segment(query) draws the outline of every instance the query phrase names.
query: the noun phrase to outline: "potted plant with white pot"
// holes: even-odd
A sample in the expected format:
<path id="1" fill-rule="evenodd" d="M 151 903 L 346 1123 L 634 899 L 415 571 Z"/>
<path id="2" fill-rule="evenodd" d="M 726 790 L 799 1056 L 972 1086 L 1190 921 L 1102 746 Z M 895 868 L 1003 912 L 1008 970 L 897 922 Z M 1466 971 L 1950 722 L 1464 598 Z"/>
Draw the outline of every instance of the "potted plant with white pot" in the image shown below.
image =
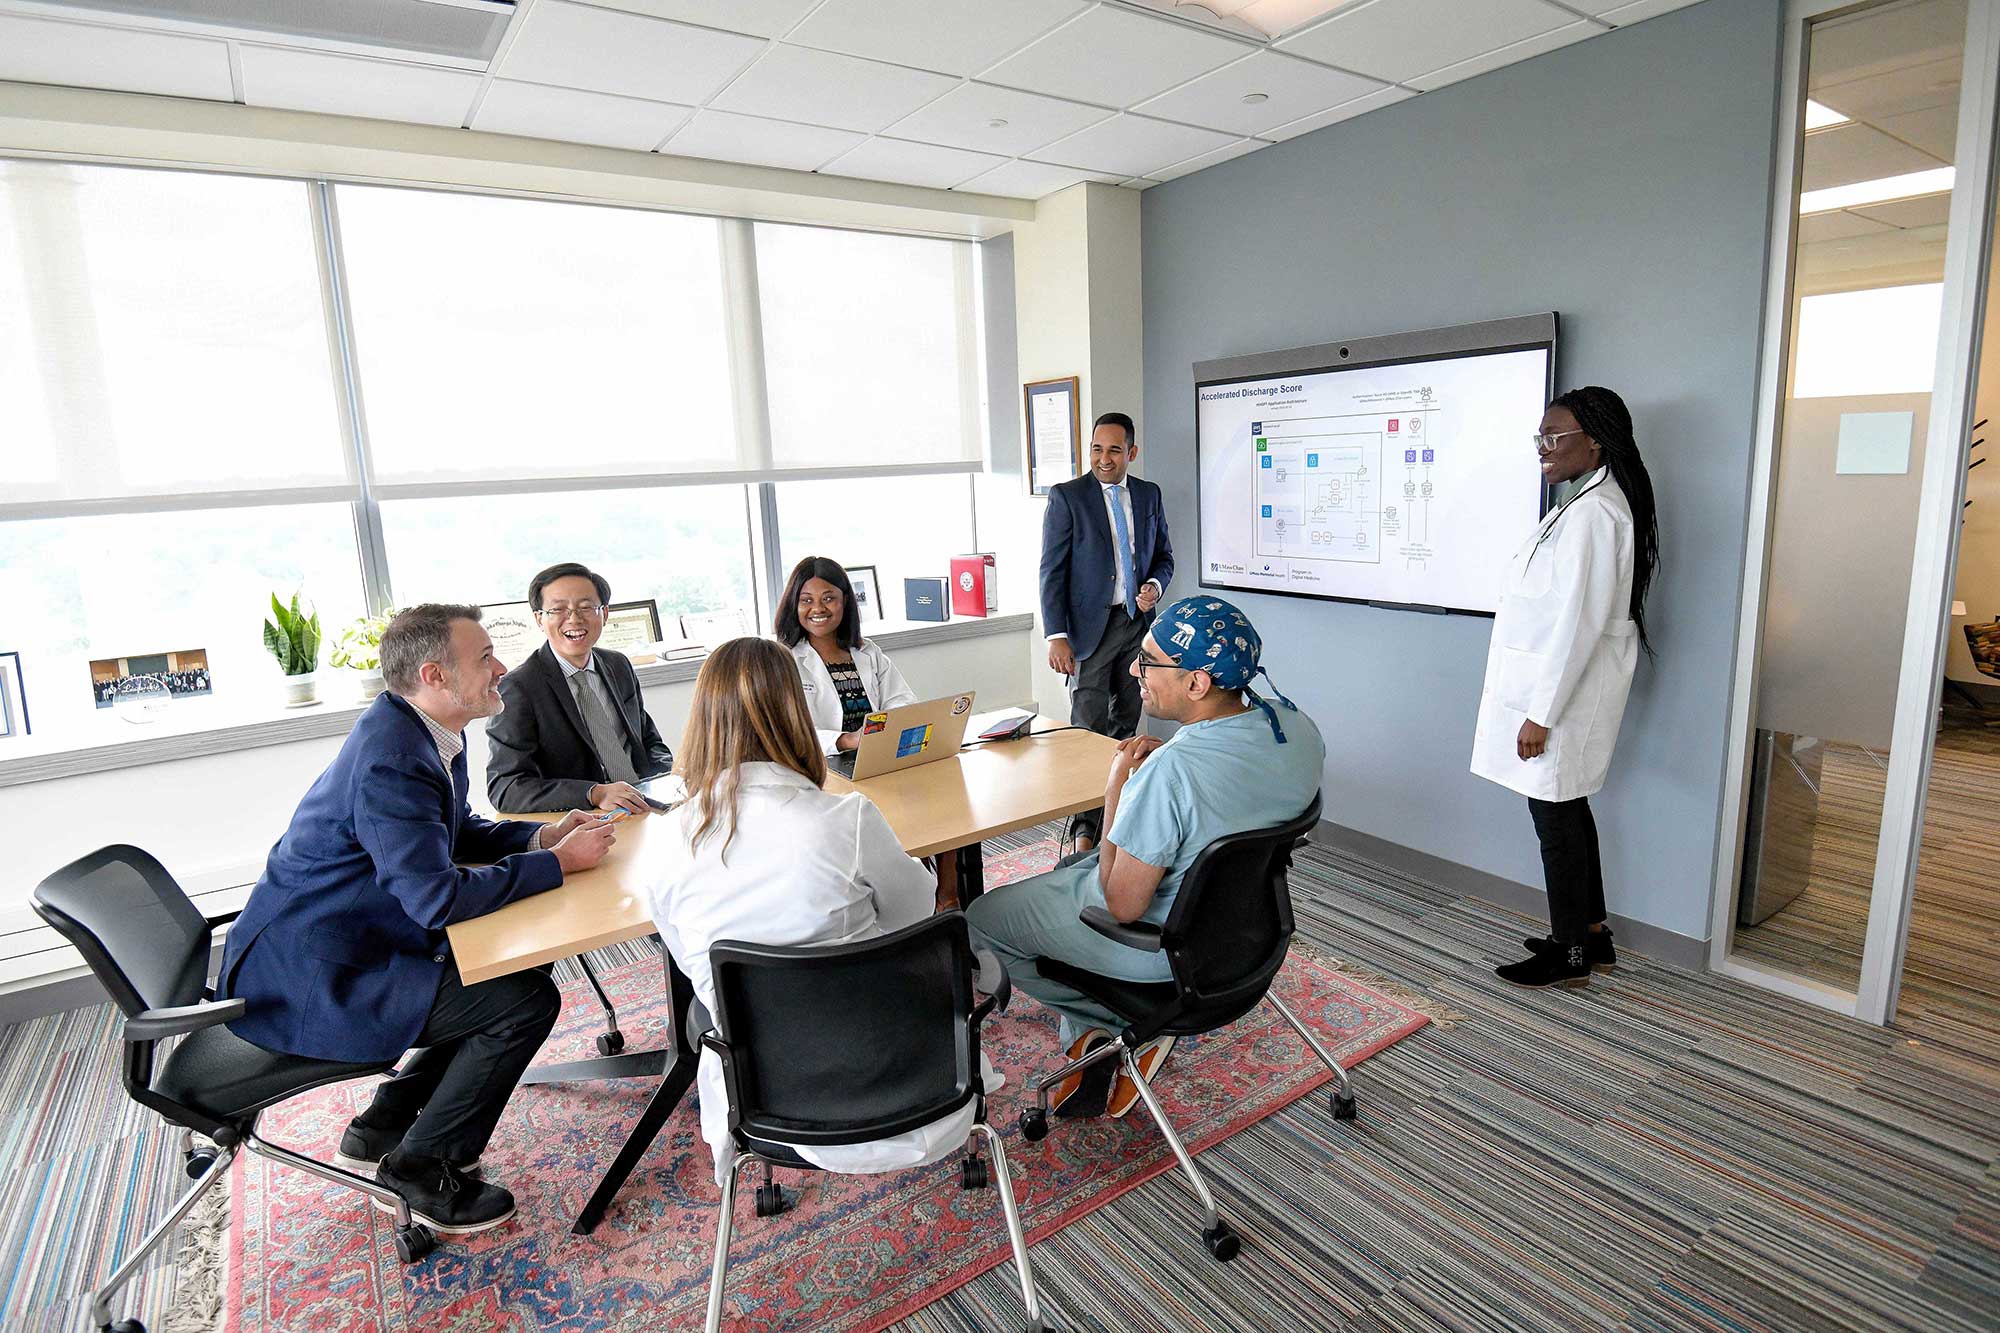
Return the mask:
<path id="1" fill-rule="evenodd" d="M 295 591 L 288 607 L 274 592 L 271 597 L 271 613 L 263 628 L 264 645 L 274 658 L 285 678 L 285 707 L 299 707 L 317 703 L 317 671 L 321 634 L 319 618 L 315 609 L 302 609 L 299 594 Z"/>
<path id="2" fill-rule="evenodd" d="M 367 702 L 383 690 L 385 683 L 381 672 L 380 647 L 383 635 L 394 611 L 379 616 L 366 616 L 356 619 L 343 629 L 329 655 L 330 665 L 351 671 L 359 699 Z"/>

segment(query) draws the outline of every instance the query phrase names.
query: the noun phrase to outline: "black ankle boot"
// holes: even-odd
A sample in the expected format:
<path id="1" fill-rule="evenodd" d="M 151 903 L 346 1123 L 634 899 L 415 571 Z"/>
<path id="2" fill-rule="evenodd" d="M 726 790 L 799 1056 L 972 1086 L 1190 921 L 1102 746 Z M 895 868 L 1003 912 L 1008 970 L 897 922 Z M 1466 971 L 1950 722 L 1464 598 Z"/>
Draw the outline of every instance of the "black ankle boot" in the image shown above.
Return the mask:
<path id="1" fill-rule="evenodd" d="M 1588 948 L 1581 943 L 1535 953 L 1526 960 L 1497 968 L 1496 975 L 1505 982 L 1524 987 L 1566 986 L 1573 987 L 1585 985 L 1591 973 L 1591 965 L 1587 960 Z"/>
<path id="2" fill-rule="evenodd" d="M 1607 928 L 1601 931 L 1588 932 L 1585 937 L 1586 959 L 1596 971 L 1609 971 L 1617 962 L 1611 930 Z M 1566 946 L 1550 935 L 1538 937 L 1523 937 L 1522 946 L 1538 954 L 1561 950 Z"/>

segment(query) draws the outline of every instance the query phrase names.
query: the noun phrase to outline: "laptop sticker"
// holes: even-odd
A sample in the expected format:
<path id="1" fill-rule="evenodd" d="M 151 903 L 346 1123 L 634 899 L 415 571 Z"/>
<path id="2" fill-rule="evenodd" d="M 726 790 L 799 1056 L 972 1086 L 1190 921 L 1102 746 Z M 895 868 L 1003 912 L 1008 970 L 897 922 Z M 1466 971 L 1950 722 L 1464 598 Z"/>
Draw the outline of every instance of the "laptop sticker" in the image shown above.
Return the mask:
<path id="1" fill-rule="evenodd" d="M 862 729 L 862 734 L 867 735 L 874 734 L 885 729 L 887 720 L 887 713 L 876 713 L 866 715 Z"/>
<path id="2" fill-rule="evenodd" d="M 931 723 L 904 729 L 899 738 L 896 754 L 898 759 L 921 754 L 928 747 L 933 729 Z"/>
<path id="3" fill-rule="evenodd" d="M 961 695 L 954 699 L 951 710 L 952 716 L 959 716 L 968 711 L 973 701 L 973 695 Z"/>

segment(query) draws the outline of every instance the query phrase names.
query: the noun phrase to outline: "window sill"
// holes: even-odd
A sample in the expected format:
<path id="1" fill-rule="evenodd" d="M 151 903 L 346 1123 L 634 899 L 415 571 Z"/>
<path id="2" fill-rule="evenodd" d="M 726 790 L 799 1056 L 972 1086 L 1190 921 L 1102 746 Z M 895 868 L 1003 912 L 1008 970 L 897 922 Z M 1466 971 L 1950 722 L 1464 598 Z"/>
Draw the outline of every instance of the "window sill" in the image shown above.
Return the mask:
<path id="1" fill-rule="evenodd" d="M 327 704 L 203 731 L 146 737 L 71 749 L 0 759 L 0 788 L 271 746 L 345 735 L 366 706 L 362 703 Z M 1033 613 L 1022 612 L 933 623 L 886 621 L 866 636 L 890 650 L 1033 630 Z M 636 668 L 642 687 L 694 681 L 703 658 L 649 663 Z"/>

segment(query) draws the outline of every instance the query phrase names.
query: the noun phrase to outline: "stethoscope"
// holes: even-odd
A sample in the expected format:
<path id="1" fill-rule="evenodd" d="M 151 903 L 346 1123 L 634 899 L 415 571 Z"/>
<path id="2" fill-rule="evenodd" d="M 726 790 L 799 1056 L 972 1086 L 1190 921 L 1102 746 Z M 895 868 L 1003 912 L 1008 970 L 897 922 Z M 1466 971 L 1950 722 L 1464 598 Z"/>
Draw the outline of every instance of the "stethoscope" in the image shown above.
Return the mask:
<path id="1" fill-rule="evenodd" d="M 1601 485 L 1609 473 L 1608 465 L 1600 463 L 1595 478 L 1587 485 L 1581 488 L 1560 504 L 1543 522 L 1523 568 L 1532 563 L 1533 556 L 1552 531 L 1569 506 Z"/>

